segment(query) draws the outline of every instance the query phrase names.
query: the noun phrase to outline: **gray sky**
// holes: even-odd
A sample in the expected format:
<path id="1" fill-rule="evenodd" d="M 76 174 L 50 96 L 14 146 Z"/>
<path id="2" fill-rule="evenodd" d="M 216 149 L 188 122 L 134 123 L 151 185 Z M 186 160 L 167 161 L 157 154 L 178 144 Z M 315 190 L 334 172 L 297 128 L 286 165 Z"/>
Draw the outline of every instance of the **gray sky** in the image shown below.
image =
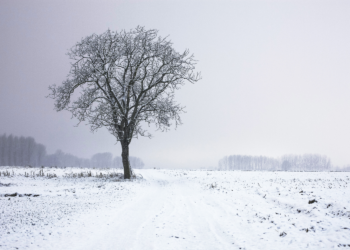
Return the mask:
<path id="1" fill-rule="evenodd" d="M 66 110 L 58 113 L 53 110 L 53 100 L 47 98 L 49 85 L 61 83 L 67 76 L 70 66 L 66 51 L 83 37 L 96 33 L 100 34 L 109 28 L 113 30 L 132 29 L 138 25 L 158 29 L 162 36 L 169 35 L 176 50 L 181 51 L 188 48 L 199 61 L 197 69 L 202 72 L 203 79 L 195 85 L 188 84 L 177 93 L 177 101 L 186 106 L 187 113 L 183 115 L 183 125 L 166 133 L 154 132 L 154 139 L 141 138 L 132 142 L 130 149 L 132 155 L 141 157 L 148 167 L 205 167 L 216 166 L 219 159 L 228 154 L 241 154 L 275 156 L 286 154 L 318 153 L 328 155 L 336 165 L 350 164 L 350 1 L 199 1 L 172 1 L 168 0 L 152 1 L 72 1 L 0 0 L 0 133 L 29 136 L 46 145 L 50 154 L 59 149 L 84 158 L 98 152 L 111 152 L 116 155 L 121 155 L 120 145 L 115 143 L 115 139 L 104 129 L 92 134 L 87 126 L 73 127 L 77 123 Z"/>

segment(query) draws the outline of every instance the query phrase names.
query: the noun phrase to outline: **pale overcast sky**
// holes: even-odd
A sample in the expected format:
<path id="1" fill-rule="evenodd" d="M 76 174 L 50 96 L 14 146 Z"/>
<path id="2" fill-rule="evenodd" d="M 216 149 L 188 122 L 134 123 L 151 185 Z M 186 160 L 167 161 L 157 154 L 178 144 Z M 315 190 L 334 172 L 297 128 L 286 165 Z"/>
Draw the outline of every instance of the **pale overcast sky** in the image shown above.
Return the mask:
<path id="1" fill-rule="evenodd" d="M 216 166 L 219 159 L 226 155 L 233 154 L 263 155 L 276 157 L 286 154 L 318 153 L 328 155 L 336 165 L 350 165 L 350 1 L 282 1 L 190 1 L 163 0 L 155 1 L 108 1 L 0 0 L 0 133 L 30 136 L 47 146 L 48 152 L 52 153 L 58 149 L 82 157 L 89 157 L 96 152 L 111 152 L 115 155 L 121 155 L 120 145 L 115 143 L 115 139 L 104 129 L 92 134 L 87 126 L 74 127 L 76 122 L 67 111 L 54 112 L 53 100 L 47 98 L 49 85 L 61 83 L 67 76 L 70 66 L 66 51 L 83 37 L 94 33 L 99 34 L 107 30 L 128 30 L 140 25 L 150 29 L 158 29 L 162 36 L 169 35 L 175 49 L 181 52 L 187 48 L 193 53 L 198 61 L 198 71 L 202 72 L 203 79 L 194 85 L 188 84 L 177 93 L 177 101 L 186 106 L 187 113 L 183 115 L 183 125 L 166 133 L 154 132 L 154 139 L 142 138 L 131 143 L 130 154 L 142 158 L 147 167 L 207 167 Z"/>

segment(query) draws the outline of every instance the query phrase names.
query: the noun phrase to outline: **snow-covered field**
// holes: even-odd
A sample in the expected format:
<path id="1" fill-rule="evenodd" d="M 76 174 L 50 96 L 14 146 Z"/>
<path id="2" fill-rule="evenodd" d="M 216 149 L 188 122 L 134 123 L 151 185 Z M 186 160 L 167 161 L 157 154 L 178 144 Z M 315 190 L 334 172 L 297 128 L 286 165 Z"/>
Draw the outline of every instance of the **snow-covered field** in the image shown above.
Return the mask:
<path id="1" fill-rule="evenodd" d="M 317 249 L 350 248 L 350 173 L 308 172 L 266 172 L 159 170 L 135 170 L 144 177 L 131 181 L 120 180 L 117 170 L 99 170 L 96 178 L 96 170 L 91 170 L 93 177 L 89 177 L 88 169 L 63 169 L 45 168 L 41 176 L 37 176 L 40 169 L 16 168 L 0 168 L 0 249 L 169 249 Z M 84 177 L 78 177 L 78 173 L 84 173 Z M 6 169 L 9 176 L 4 176 Z"/>

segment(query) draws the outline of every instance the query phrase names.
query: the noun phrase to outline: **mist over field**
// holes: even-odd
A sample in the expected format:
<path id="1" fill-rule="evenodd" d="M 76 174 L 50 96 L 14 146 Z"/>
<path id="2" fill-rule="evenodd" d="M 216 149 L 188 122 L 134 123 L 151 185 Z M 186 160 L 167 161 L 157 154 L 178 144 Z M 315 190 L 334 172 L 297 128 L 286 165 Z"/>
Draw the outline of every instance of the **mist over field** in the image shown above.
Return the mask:
<path id="1" fill-rule="evenodd" d="M 102 1 L 91 1 L 84 3 L 77 1 L 5 1 L 0 2 L 1 34 L 0 45 L 0 73 L 2 77 L 0 85 L 0 134 L 30 137 L 45 146 L 49 155 L 59 150 L 83 158 L 89 158 L 97 152 L 110 152 L 115 156 L 121 156 L 121 147 L 106 129 L 102 128 L 94 133 L 83 123 L 75 127 L 78 122 L 68 111 L 54 112 L 54 100 L 45 97 L 49 94 L 48 87 L 53 84 L 59 85 L 66 79 L 71 62 L 66 54 L 70 48 L 84 37 L 94 34 L 101 34 L 108 29 L 116 31 L 133 29 L 138 25 L 157 30 L 162 37 L 168 36 L 177 51 L 181 52 L 188 48 L 198 61 L 196 69 L 202 73 L 202 78 L 198 83 L 185 85 L 176 93 L 175 100 L 185 107 L 186 113 L 181 115 L 183 125 L 162 134 L 151 125 L 152 139 L 144 138 L 135 139 L 130 146 L 130 154 L 139 157 L 150 167 L 185 168 L 216 167 L 222 157 L 230 155 L 263 156 L 277 158 L 287 154 L 317 154 L 329 156 L 334 166 L 342 167 L 349 164 L 350 122 L 348 107 L 350 53 L 349 10 L 349 1 L 218 1 Z"/>
<path id="2" fill-rule="evenodd" d="M 350 247 L 350 83 L 350 0 L 275 1 L 255 0 L 104 0 L 81 1 L 51 0 L 0 0 L 0 249 L 90 250 L 169 249 L 270 249 L 330 249 Z"/>
<path id="3" fill-rule="evenodd" d="M 120 156 L 113 157 L 112 153 L 108 152 L 94 154 L 89 158 L 80 158 L 71 154 L 63 152 L 61 149 L 52 154 L 47 154 L 46 146 L 36 142 L 34 138 L 30 137 L 19 137 L 5 134 L 0 137 L 0 166 L 17 167 L 21 166 L 28 167 L 56 167 L 62 168 L 67 167 L 90 168 L 96 168 L 100 169 L 105 168 L 122 168 L 122 160 Z M 141 158 L 130 156 L 129 159 L 132 168 L 143 168 L 144 164 Z"/>

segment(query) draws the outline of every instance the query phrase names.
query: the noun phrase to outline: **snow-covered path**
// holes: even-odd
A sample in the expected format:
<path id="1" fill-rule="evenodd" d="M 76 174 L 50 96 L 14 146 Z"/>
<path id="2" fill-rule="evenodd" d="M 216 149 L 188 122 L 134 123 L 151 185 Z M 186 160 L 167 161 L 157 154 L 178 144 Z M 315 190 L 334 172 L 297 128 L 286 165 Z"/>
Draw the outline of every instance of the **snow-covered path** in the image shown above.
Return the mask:
<path id="1" fill-rule="evenodd" d="M 285 204 L 285 197 L 275 196 L 273 191 L 265 189 L 272 198 L 268 199 L 256 188 L 243 189 L 245 182 L 229 186 L 242 189 L 236 190 L 228 190 L 223 186 L 210 189 L 199 172 L 189 172 L 142 170 L 146 181 L 140 191 L 125 205 L 114 211 L 114 215 L 106 215 L 105 219 L 96 224 L 95 230 L 90 233 L 80 234 L 74 244 L 68 244 L 73 249 L 271 249 L 327 249 L 339 246 L 339 243 L 349 243 L 349 229 L 340 225 L 350 226 L 349 218 L 327 218 L 319 211 L 311 213 L 305 209 L 305 213 L 300 213 L 291 205 L 299 205 L 289 199 Z M 224 184 L 226 180 L 221 176 L 219 180 Z M 309 233 L 304 232 L 303 228 L 310 228 Z M 306 208 L 312 209 L 307 203 L 309 198 L 306 199 Z M 282 234 L 287 231 L 287 236 Z M 302 210 L 305 206 L 300 205 Z M 296 194 L 300 196 L 299 190 Z M 279 185 L 280 190 L 283 185 Z"/>
<path id="2" fill-rule="evenodd" d="M 148 183 L 130 202 L 116 210 L 114 215 L 105 216 L 105 220 L 99 222 L 95 222 L 94 231 L 90 233 L 88 232 L 80 233 L 76 239 L 70 239 L 67 247 L 74 249 L 235 249 L 239 247 L 234 247 L 234 238 L 225 226 L 230 219 L 222 214 L 222 207 L 218 206 L 218 201 L 212 199 L 210 200 L 203 194 L 200 185 L 183 178 L 169 176 L 157 171 L 144 171 L 143 174 Z M 67 242 L 67 239 L 62 239 L 63 242 Z M 228 228 L 232 228 L 231 224 Z"/>
<path id="3" fill-rule="evenodd" d="M 47 190 L 36 199 L 17 197 L 8 202 L 6 198 L 0 198 L 5 212 L 5 218 L 9 218 L 6 229 L 10 234 L 0 236 L 0 249 L 37 249 L 69 249 L 76 250 L 115 249 L 119 250 L 130 249 L 246 249 L 329 249 L 341 247 L 350 247 L 350 179 L 347 173 L 224 172 L 212 171 L 139 170 L 145 180 L 138 182 L 99 182 L 81 179 L 80 182 L 44 180 L 33 180 L 30 188 L 45 186 Z M 38 214 L 40 218 L 26 226 L 22 231 L 16 228 L 23 213 L 30 214 L 22 208 L 31 209 L 40 208 Z M 20 193 L 19 181 L 7 188 Z M 54 217 L 54 211 L 64 211 L 58 216 Z M 56 187 L 58 196 L 52 196 L 50 191 L 55 192 Z M 73 195 L 67 192 L 74 189 Z M 79 209 L 84 205 L 87 209 Z M 315 200 L 311 205 L 309 200 Z"/>

